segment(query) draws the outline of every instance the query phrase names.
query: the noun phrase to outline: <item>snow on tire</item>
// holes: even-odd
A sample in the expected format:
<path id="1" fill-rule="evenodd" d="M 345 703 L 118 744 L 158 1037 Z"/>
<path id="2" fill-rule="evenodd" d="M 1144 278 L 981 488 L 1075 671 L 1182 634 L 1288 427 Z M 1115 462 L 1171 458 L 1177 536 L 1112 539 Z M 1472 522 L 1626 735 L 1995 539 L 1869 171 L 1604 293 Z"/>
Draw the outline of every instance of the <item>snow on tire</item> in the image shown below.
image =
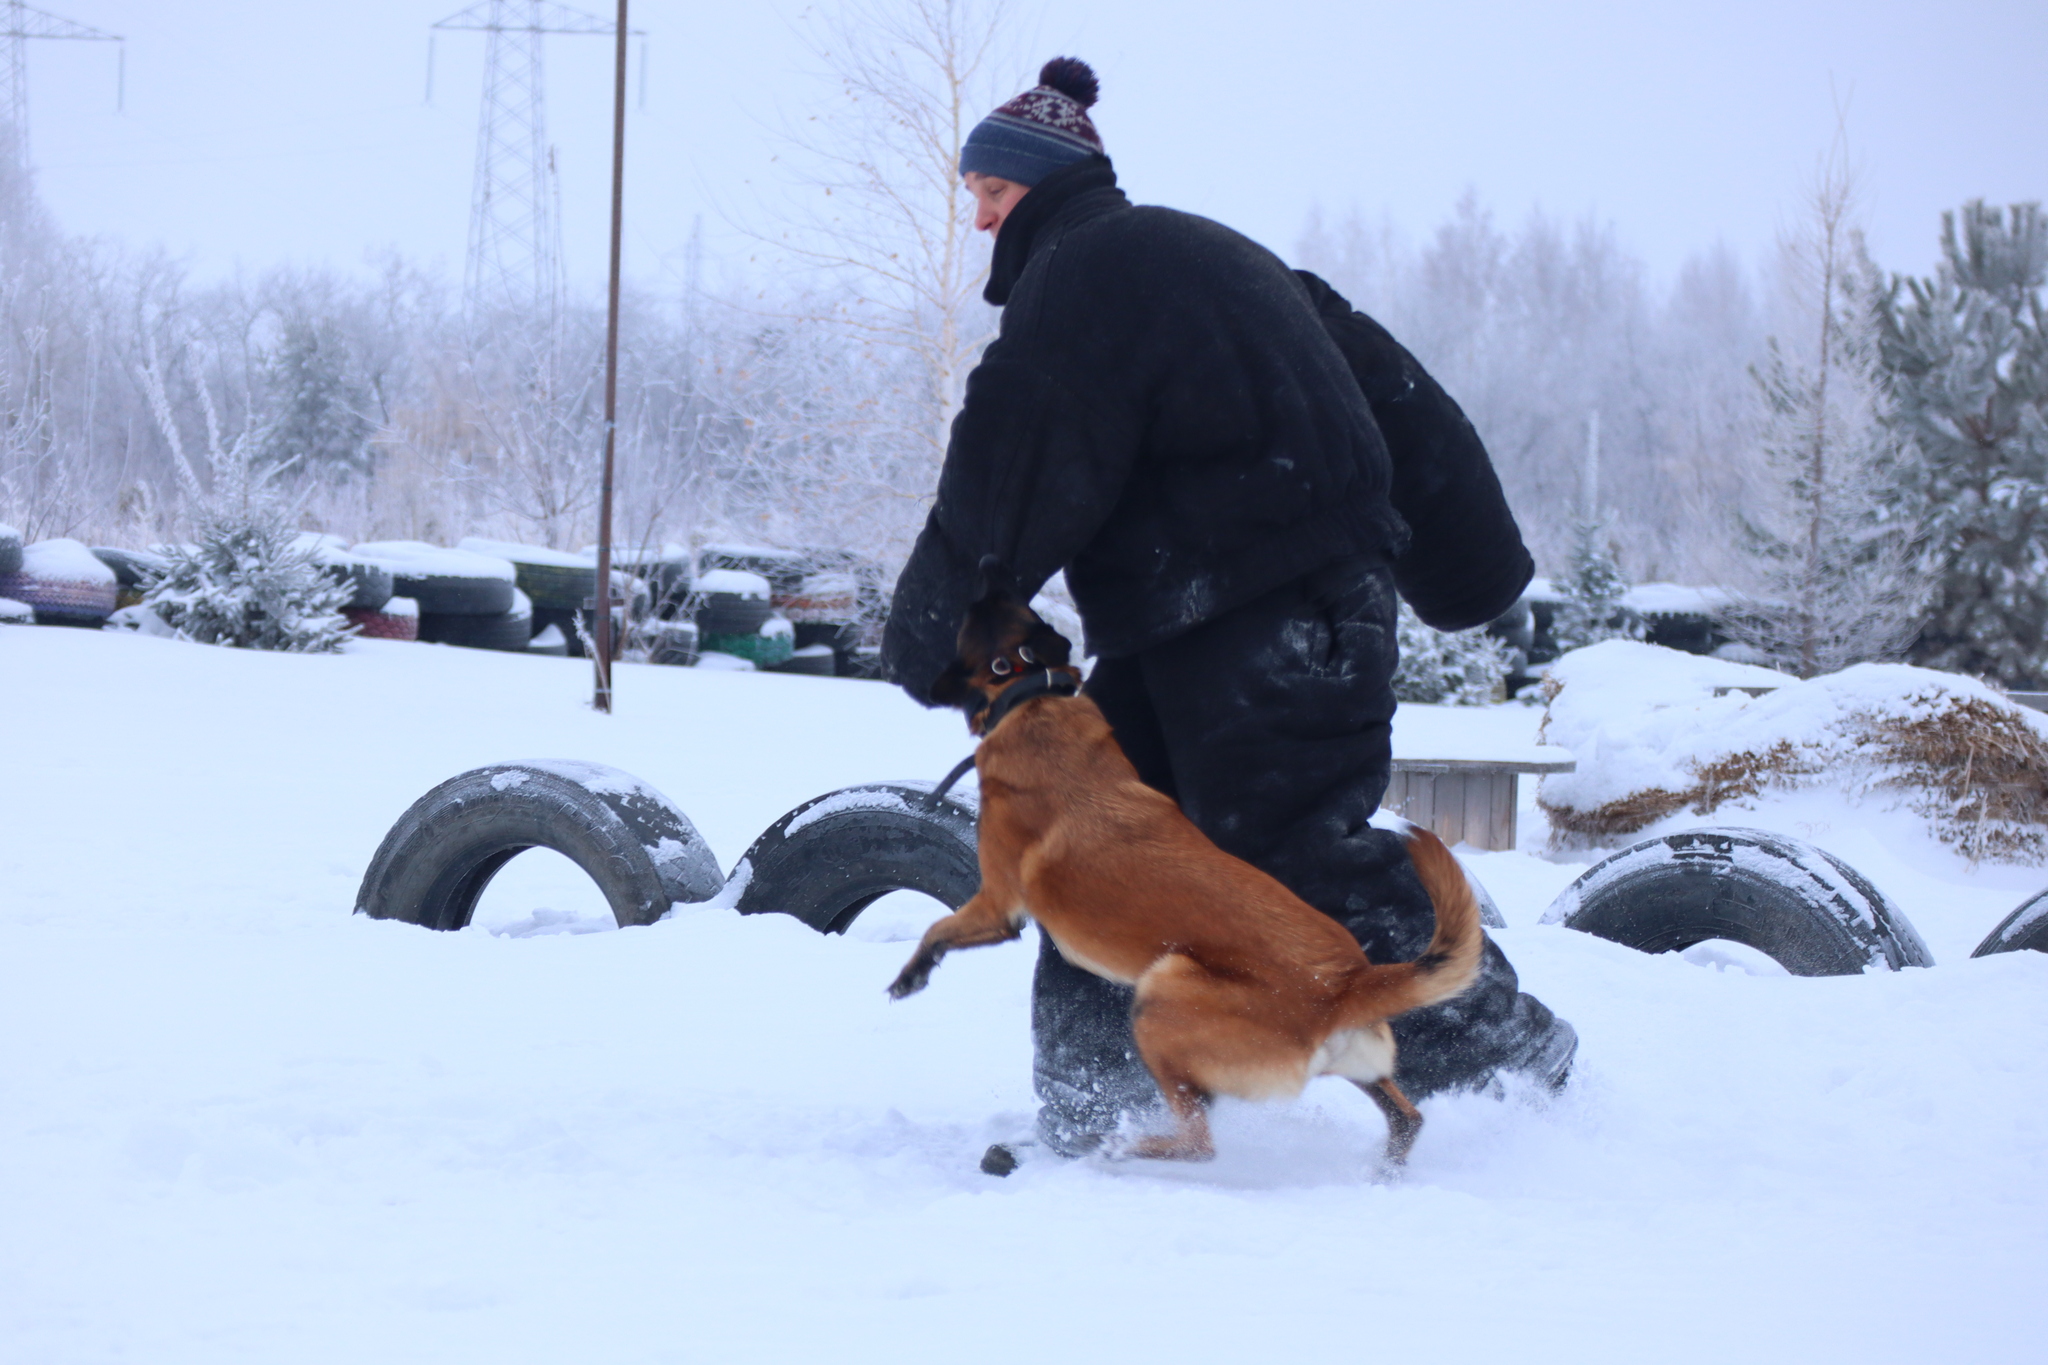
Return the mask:
<path id="1" fill-rule="evenodd" d="M 509 652 L 526 652 L 533 635 L 533 609 L 524 592 L 515 589 L 513 607 L 509 612 L 491 616 L 463 614 L 447 615 L 423 612 L 419 618 L 418 639 L 424 642 Z"/>
<path id="2" fill-rule="evenodd" d="M 513 609 L 516 573 L 513 564 L 501 558 L 463 550 L 452 550 L 420 542 L 396 541 L 359 543 L 349 553 L 352 558 L 365 558 L 391 570 L 395 594 L 416 601 L 422 614 L 495 616 Z"/>
<path id="3" fill-rule="evenodd" d="M 700 902 L 716 896 L 725 884 L 716 860 L 690 820 L 658 791 L 621 770 L 590 763 L 548 760 L 496 764 L 462 773 L 427 792 L 400 817 L 374 855 L 357 896 L 356 912 L 447 931 L 466 927 L 489 880 L 515 855 L 533 847 L 551 849 L 573 860 L 600 887 L 620 926 L 653 924 L 677 902 Z"/>
<path id="4" fill-rule="evenodd" d="M 810 800 L 781 817 L 753 843 L 732 875 L 740 887 L 736 908 L 742 913 L 786 912 L 821 932 L 843 933 L 860 913 L 881 896 L 897 890 L 916 890 L 955 910 L 980 886 L 975 807 L 950 795 L 928 806 L 932 783 L 894 782 L 850 787 Z"/>
<path id="5" fill-rule="evenodd" d="M 1971 954 L 1973 958 L 2004 952 L 2028 950 L 2048 952 L 2048 891 L 2043 891 L 2022 904 L 1997 925 Z"/>
<path id="6" fill-rule="evenodd" d="M 1932 957 L 1905 916 L 1865 878 L 1824 850 L 1788 837 L 1753 829 L 1714 827 L 1681 832 L 1636 844 L 1595 865 L 1563 892 L 1540 921 L 1581 930 L 1648 953 L 1679 951 L 1710 939 L 1732 940 L 1764 952 L 1795 975 L 1850 975 L 1872 970 L 1934 965 Z"/>
<path id="7" fill-rule="evenodd" d="M 0 597 L 25 603 L 34 609 L 38 624 L 96 626 L 102 624 L 117 607 L 119 589 L 116 574 L 79 542 L 63 538 L 29 544 L 22 552 L 19 567 L 15 572 L 0 575 Z"/>

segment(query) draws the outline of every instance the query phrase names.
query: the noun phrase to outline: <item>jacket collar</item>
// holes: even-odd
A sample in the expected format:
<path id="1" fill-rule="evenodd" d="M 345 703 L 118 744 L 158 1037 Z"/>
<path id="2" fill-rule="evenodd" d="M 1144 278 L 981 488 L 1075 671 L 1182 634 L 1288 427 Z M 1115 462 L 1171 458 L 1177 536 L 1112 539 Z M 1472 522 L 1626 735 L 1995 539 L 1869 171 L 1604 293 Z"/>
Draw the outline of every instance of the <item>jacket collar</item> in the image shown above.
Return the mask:
<path id="1" fill-rule="evenodd" d="M 1019 201 L 998 232 L 983 298 L 990 304 L 1003 307 L 1038 243 L 1051 240 L 1056 234 L 1045 229 L 1056 224 L 1062 226 L 1128 205 L 1128 199 L 1118 187 L 1112 164 L 1106 156 L 1096 155 L 1060 169 L 1037 184 Z"/>

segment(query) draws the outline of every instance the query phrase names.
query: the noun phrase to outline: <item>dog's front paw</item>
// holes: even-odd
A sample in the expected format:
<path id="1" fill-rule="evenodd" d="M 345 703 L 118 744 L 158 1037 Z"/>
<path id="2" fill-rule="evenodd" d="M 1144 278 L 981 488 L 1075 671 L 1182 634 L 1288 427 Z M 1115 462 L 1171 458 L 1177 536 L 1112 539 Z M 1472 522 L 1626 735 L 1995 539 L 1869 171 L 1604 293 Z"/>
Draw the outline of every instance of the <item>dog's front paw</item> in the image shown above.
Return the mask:
<path id="1" fill-rule="evenodd" d="M 888 988 L 887 992 L 891 999 L 899 1000 L 923 990 L 928 984 L 932 971 L 943 954 L 939 952 L 921 952 L 909 961 Z"/>

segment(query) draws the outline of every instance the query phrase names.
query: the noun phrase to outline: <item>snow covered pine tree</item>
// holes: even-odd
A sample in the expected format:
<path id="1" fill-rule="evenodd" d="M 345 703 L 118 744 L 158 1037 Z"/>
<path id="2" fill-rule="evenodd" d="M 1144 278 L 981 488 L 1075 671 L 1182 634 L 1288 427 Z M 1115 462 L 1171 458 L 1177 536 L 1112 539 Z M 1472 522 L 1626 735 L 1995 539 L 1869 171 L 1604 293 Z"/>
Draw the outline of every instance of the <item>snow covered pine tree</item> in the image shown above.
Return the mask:
<path id="1" fill-rule="evenodd" d="M 1584 517 L 1574 521 L 1574 544 L 1569 576 L 1557 585 L 1565 599 L 1556 607 L 1551 633 L 1559 653 L 1615 638 L 1640 639 L 1643 632 L 1640 620 L 1621 604 L 1631 585 L 1604 542 L 1605 521 Z"/>
<path id="2" fill-rule="evenodd" d="M 1397 624 L 1398 664 L 1392 683 L 1399 702 L 1464 706 L 1486 705 L 1502 699 L 1512 660 L 1508 647 L 1481 629 L 1447 633 L 1426 626 L 1406 602 L 1400 602 Z"/>
<path id="3" fill-rule="evenodd" d="M 206 414 L 211 488 L 203 486 L 184 449 L 159 370 L 153 361 L 139 373 L 188 495 L 195 505 L 195 541 L 161 547 L 169 567 L 149 586 L 141 605 L 188 640 L 234 647 L 309 653 L 338 651 L 354 630 L 338 610 L 354 592 L 314 563 L 315 544 L 297 540 L 284 501 L 272 485 L 283 464 L 258 465 L 254 452 L 261 433 L 245 432 L 230 446 L 222 446 L 217 414 L 203 382 L 197 389 Z"/>
<path id="4" fill-rule="evenodd" d="M 200 515 L 195 543 L 163 547 L 170 566 L 144 597 L 143 606 L 185 637 L 198 642 L 244 648 L 312 653 L 337 651 L 354 630 L 339 612 L 353 589 L 330 578 L 312 561 L 310 548 L 301 547 L 281 508 L 260 504 L 241 509 L 208 511 Z"/>
<path id="5" fill-rule="evenodd" d="M 2041 290 L 2048 267 L 2048 222 L 2035 202 L 2013 205 L 2007 213 L 1974 200 L 1943 219 L 1943 264 L 1934 280 L 1896 280 L 1883 310 L 1882 364 L 1893 389 L 1893 419 L 1920 452 L 1909 471 L 1911 503 L 1936 585 L 1911 659 L 1926 666 L 1985 677 L 2014 689 L 2048 687 L 2048 346 Z"/>

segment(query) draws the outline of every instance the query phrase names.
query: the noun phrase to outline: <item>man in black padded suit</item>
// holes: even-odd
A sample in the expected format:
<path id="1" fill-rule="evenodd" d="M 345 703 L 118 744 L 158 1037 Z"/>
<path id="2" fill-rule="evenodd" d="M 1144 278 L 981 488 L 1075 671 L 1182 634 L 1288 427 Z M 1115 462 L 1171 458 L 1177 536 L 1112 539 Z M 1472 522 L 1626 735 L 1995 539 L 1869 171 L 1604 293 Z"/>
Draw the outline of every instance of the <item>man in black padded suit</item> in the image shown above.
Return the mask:
<path id="1" fill-rule="evenodd" d="M 1439 630 L 1483 625 L 1513 605 L 1534 570 L 1483 446 L 1457 405 L 1389 334 L 1322 282 L 1216 222 L 1126 200 L 1088 115 L 1098 84 L 1085 63 L 1059 57 L 1041 71 L 1041 84 L 993 112 L 967 138 L 960 166 L 996 244 L 985 298 L 1004 309 L 1000 332 L 968 379 L 931 515 L 897 584 L 882 655 L 890 677 L 926 706 L 989 554 L 1011 569 L 1027 594 L 1063 569 L 1097 662 L 1086 684 L 1143 780 L 1174 797 L 1203 832 L 1346 926 L 1374 962 L 1410 961 L 1428 944 L 1435 916 L 1396 835 L 1368 825 L 1389 781 L 1397 593 Z M 1070 965 L 1042 938 L 1032 1009 L 1040 1139 L 1063 1155 L 1081 1154 L 1159 1098 L 1130 1038 L 1130 990 Z M 1577 1048 L 1572 1028 L 1519 988 L 1512 966 L 1489 939 L 1478 983 L 1461 998 L 1396 1019 L 1399 1083 L 1410 1096 L 1486 1085 L 1511 1072 L 1560 1087 Z"/>

